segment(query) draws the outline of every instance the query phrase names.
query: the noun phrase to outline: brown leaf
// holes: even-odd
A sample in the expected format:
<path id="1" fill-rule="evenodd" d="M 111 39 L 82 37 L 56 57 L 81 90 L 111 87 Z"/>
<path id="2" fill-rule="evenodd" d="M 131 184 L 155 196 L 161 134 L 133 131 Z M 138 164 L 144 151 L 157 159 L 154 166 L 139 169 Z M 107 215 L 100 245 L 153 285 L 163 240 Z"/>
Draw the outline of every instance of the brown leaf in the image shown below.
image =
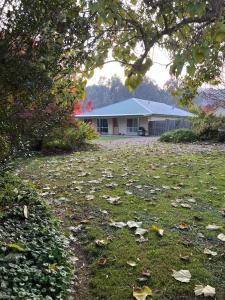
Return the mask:
<path id="1" fill-rule="evenodd" d="M 102 265 L 102 266 L 106 264 L 107 260 L 106 258 L 102 257 L 98 259 L 97 262 L 98 265 Z"/>
<path id="2" fill-rule="evenodd" d="M 178 228 L 182 230 L 188 230 L 189 229 L 189 225 L 185 223 L 180 223 L 182 224 L 179 224 Z"/>

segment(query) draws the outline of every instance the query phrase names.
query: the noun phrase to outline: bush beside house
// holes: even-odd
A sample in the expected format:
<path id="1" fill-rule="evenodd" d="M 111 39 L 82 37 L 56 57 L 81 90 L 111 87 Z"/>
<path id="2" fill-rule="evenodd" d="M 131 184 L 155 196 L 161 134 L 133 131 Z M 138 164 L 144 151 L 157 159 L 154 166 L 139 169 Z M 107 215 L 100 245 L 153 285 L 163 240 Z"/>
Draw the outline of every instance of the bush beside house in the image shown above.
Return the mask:
<path id="1" fill-rule="evenodd" d="M 160 136 L 160 141 L 165 142 L 181 143 L 184 142 L 205 141 L 212 141 L 216 142 L 221 141 L 219 142 L 225 141 L 225 117 L 220 116 L 220 117 L 212 114 L 206 113 L 203 111 L 198 111 L 198 114 L 190 119 L 192 123 L 192 129 L 179 129 L 171 131 L 165 133 Z"/>
<path id="2" fill-rule="evenodd" d="M 185 129 L 178 129 L 171 131 L 163 133 L 160 137 L 160 141 L 163 142 L 179 143 L 186 142 L 193 142 L 197 140 L 197 135 L 191 129 L 187 129 L 183 128 Z"/>

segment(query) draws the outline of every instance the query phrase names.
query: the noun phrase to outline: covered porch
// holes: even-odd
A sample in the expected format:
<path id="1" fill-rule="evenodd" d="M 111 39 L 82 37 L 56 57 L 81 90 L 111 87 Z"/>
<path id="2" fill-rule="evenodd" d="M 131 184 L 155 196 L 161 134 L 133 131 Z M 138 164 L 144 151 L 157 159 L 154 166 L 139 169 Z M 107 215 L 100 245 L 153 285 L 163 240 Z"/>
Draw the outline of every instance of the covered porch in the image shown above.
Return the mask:
<path id="1" fill-rule="evenodd" d="M 140 127 L 144 128 L 146 133 L 147 133 L 148 129 L 148 118 L 146 117 L 132 117 L 128 116 L 130 117 L 125 117 L 103 118 L 98 118 L 92 119 L 92 123 L 100 134 L 121 135 L 129 135 L 134 136 L 138 135 L 138 131 Z"/>

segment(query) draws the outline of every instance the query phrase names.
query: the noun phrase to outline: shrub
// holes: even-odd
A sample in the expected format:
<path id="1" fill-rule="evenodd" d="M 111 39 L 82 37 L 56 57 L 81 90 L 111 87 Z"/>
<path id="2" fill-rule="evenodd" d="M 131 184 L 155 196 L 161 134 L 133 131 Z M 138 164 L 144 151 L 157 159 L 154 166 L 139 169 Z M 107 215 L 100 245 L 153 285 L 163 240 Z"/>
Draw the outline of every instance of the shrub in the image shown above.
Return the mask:
<path id="1" fill-rule="evenodd" d="M 221 128 L 225 128 L 225 117 L 218 117 L 212 114 L 208 114 L 202 111 L 200 111 L 197 116 L 192 118 L 191 120 L 193 125 L 193 129 L 197 135 L 200 140 L 217 140 L 218 138 L 218 129 Z"/>
<path id="2" fill-rule="evenodd" d="M 99 136 L 98 135 L 94 127 L 84 122 L 79 122 L 77 126 L 63 127 L 59 127 L 54 129 L 44 138 L 42 151 L 43 150 L 54 151 L 62 150 L 60 151 L 71 151 L 76 150 L 90 141 L 97 138 Z"/>
<path id="3" fill-rule="evenodd" d="M 181 143 L 186 142 L 193 142 L 197 140 L 197 136 L 196 135 L 193 131 L 194 130 L 188 129 L 177 129 L 175 130 L 163 133 L 160 137 L 160 141 L 163 142 Z"/>
<path id="4" fill-rule="evenodd" d="M 0 177 L 0 267 L 1 299 L 68 299 L 68 296 L 72 274 L 71 265 L 69 261 L 70 255 L 67 240 L 60 231 L 58 223 L 52 219 L 49 209 L 38 197 L 36 192 L 31 185 L 24 184 L 18 177 L 8 176 Z M 24 209 L 25 204 L 28 208 L 28 216 L 25 218 Z"/>
<path id="5" fill-rule="evenodd" d="M 10 144 L 8 140 L 5 136 L 0 135 L 0 162 L 4 161 L 9 155 L 10 153 Z"/>

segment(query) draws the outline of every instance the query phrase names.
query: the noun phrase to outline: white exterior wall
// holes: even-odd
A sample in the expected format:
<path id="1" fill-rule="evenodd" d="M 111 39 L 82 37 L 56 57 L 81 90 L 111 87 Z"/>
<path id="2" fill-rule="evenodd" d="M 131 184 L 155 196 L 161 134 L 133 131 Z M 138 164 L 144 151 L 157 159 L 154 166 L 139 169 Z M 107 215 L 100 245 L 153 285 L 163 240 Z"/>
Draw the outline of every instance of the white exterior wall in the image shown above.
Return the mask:
<path id="1" fill-rule="evenodd" d="M 121 118 L 123 117 L 119 118 L 118 119 L 118 124 L 119 130 L 119 134 L 125 134 L 126 136 L 127 132 L 127 118 Z"/>
<path id="2" fill-rule="evenodd" d="M 110 118 L 108 120 L 108 134 L 113 134 L 113 120 L 114 119 Z"/>

